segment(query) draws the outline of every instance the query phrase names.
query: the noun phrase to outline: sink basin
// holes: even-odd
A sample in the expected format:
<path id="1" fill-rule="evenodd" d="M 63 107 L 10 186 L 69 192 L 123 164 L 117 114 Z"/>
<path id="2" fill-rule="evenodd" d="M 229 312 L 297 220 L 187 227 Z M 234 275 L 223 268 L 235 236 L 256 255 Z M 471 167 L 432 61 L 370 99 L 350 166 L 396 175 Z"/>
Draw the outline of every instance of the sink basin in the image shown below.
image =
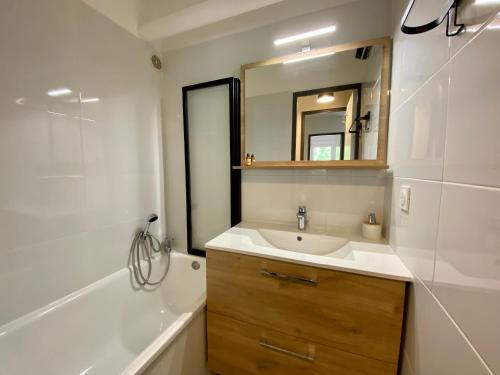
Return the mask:
<path id="1" fill-rule="evenodd" d="M 260 235 L 270 244 L 274 247 L 285 250 L 315 255 L 324 255 L 332 253 L 344 247 L 349 241 L 347 238 L 338 237 L 316 234 L 268 229 L 258 229 Z"/>

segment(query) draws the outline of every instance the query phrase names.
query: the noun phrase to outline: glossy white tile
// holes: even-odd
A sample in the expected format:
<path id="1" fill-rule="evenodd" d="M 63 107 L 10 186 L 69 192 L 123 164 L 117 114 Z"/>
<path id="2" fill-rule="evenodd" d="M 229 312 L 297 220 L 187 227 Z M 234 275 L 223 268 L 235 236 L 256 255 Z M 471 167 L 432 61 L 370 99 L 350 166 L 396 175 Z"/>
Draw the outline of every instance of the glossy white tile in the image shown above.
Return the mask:
<path id="1" fill-rule="evenodd" d="M 444 179 L 448 181 L 500 187 L 500 128 L 496 121 L 500 116 L 500 107 L 497 102 L 500 95 L 500 71 L 498 67 L 500 52 L 498 45 L 500 41 L 500 16 L 494 19 L 476 38 L 463 49 L 451 63 L 450 71 L 451 81 L 448 114 Z"/>
<path id="2" fill-rule="evenodd" d="M 131 236 L 149 212 L 158 212 L 161 220 L 153 230 L 163 234 L 161 162 L 160 74 L 150 64 L 151 48 L 81 2 L 75 0 L 3 1 L 0 16 L 0 43 L 2 50 L 0 65 L 0 233 L 1 240 L 0 301 L 11 301 L 0 313 L 0 325 L 76 290 L 126 265 Z"/>
<path id="3" fill-rule="evenodd" d="M 403 34 L 399 31 L 395 34 L 393 53 L 392 79 L 391 100 L 391 112 L 396 110 L 408 99 L 434 74 L 449 60 L 449 41 L 445 34 L 445 26 L 443 23 L 441 26 L 424 34 L 412 35 Z M 418 7 L 422 12 L 426 12 L 425 7 Z"/>
<path id="4" fill-rule="evenodd" d="M 500 219 L 498 215 L 500 208 L 500 189 L 483 188 L 479 187 L 448 184 L 444 183 L 443 191 L 435 279 L 433 291 L 484 358 L 494 373 L 500 372 L 500 359 L 498 355 L 498 349 L 500 345 L 500 327 L 497 323 L 500 312 L 500 233 Z"/>
<path id="5" fill-rule="evenodd" d="M 390 237 L 390 243 L 408 268 L 417 276 L 430 287 L 433 281 L 436 244 L 437 238 L 442 184 L 436 182 L 395 178 L 393 186 Z M 410 212 L 403 212 L 399 207 L 399 194 L 402 186 L 409 186 L 411 190 Z"/>
<path id="6" fill-rule="evenodd" d="M 413 371 L 412 375 L 491 375 L 467 340 L 459 331 L 436 300 L 424 285 L 418 280 L 411 284 L 409 292 L 404 342 L 403 347 L 406 358 L 406 369 L 411 368 Z"/>
<path id="7" fill-rule="evenodd" d="M 294 192 L 295 176 L 250 176 L 244 175 L 242 179 L 242 217 L 243 221 L 266 221 L 291 222 L 295 220 L 295 216 L 297 212 L 297 208 L 300 203 L 296 201 Z"/>
<path id="8" fill-rule="evenodd" d="M 402 105 L 399 109 L 392 113 L 390 122 L 389 155 L 389 164 L 393 170 L 394 176 L 438 180 L 442 180 L 446 122 L 446 106 L 448 98 L 448 86 L 449 80 L 448 69 L 445 67 L 429 81 L 409 100 Z"/>
<path id="9" fill-rule="evenodd" d="M 296 221 L 296 214 L 299 205 L 306 205 L 308 213 L 309 224 L 319 229 L 335 229 L 359 232 L 362 224 L 369 212 L 375 212 L 380 220 L 383 221 L 383 210 L 385 187 L 385 173 L 367 174 L 362 172 L 358 173 L 331 173 L 323 171 L 310 171 L 306 174 L 283 171 L 274 175 L 270 172 L 258 173 L 244 173 L 242 183 L 242 209 L 244 221 L 270 221 L 291 223 Z"/>
<path id="10" fill-rule="evenodd" d="M 498 347 L 498 310 L 495 285 L 499 277 L 495 257 L 500 229 L 495 218 L 498 190 L 474 185 L 500 186 L 498 141 L 499 135 L 494 122 L 498 115 L 498 92 L 497 46 L 499 37 L 495 15 L 500 5 L 499 1 L 463 0 L 460 5 L 459 21 L 467 24 L 467 31 L 457 37 L 447 38 L 442 30 L 441 35 L 429 33 L 426 37 L 404 36 L 396 32 L 395 41 L 392 112 L 389 146 L 390 165 L 397 177 L 394 183 L 391 218 L 391 242 L 407 265 L 424 283 L 417 283 L 411 292 L 407 323 L 408 329 L 402 368 L 403 374 L 492 374 L 498 372 L 498 360 L 495 351 Z M 399 211 L 398 188 L 403 182 L 412 187 L 410 214 L 406 216 Z M 395 0 L 395 25 L 407 1 Z M 408 58 L 414 53 L 421 54 L 420 66 L 408 64 Z M 405 121 L 415 114 L 420 104 L 421 115 Z M 398 125 L 406 122 L 413 124 L 406 129 Z M 440 80 L 447 93 L 438 90 Z M 449 181 L 472 185 L 450 184 Z M 414 157 L 416 151 L 427 150 Z M 405 74 L 405 69 L 414 72 Z"/>
<path id="11" fill-rule="evenodd" d="M 500 0 L 462 0 L 460 4 L 459 22 L 466 25 L 465 31 L 458 36 L 450 39 L 450 51 L 452 57 L 465 45 L 478 35 L 482 30 L 500 10 Z"/>

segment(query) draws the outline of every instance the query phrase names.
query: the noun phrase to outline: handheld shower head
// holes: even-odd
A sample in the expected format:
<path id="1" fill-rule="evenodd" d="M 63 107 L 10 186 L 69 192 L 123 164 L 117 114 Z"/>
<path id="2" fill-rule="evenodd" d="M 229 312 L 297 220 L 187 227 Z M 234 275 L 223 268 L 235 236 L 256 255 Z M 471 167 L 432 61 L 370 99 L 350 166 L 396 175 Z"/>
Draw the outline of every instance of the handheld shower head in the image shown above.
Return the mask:
<path id="1" fill-rule="evenodd" d="M 151 214 L 147 217 L 147 221 L 150 223 L 151 223 L 155 222 L 158 218 L 159 217 L 155 214 Z"/>
<path id="2" fill-rule="evenodd" d="M 158 216 L 155 214 L 150 214 L 147 218 L 146 224 L 144 229 L 143 232 L 143 237 L 145 237 L 148 235 L 149 231 L 149 227 L 151 223 L 153 223 L 158 220 Z"/>

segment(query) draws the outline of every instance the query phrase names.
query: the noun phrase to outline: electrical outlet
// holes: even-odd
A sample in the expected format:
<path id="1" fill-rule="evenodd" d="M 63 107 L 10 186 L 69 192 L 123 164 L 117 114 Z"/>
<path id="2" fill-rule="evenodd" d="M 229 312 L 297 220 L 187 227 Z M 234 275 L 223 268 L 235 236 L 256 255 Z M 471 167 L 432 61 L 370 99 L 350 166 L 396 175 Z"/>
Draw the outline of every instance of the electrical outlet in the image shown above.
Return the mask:
<path id="1" fill-rule="evenodd" d="M 409 186 L 401 186 L 400 190 L 399 205 L 400 209 L 408 214 L 410 210 L 410 205 L 411 187 Z"/>

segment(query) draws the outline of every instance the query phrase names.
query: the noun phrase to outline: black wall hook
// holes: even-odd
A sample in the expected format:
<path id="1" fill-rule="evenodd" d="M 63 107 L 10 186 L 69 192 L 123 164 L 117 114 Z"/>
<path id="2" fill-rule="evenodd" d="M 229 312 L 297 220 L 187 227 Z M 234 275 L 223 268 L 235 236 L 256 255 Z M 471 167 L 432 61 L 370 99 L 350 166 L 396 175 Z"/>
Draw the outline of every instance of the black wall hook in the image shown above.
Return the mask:
<path id="1" fill-rule="evenodd" d="M 401 31 L 406 34 L 420 34 L 431 30 L 439 26 L 446 19 L 447 23 L 446 34 L 449 38 L 458 35 L 464 30 L 465 26 L 464 24 L 459 24 L 457 20 L 459 0 L 449 0 L 442 14 L 434 20 L 426 24 L 418 26 L 407 26 L 406 23 L 417 0 L 411 0 L 411 3 L 408 7 L 402 21 Z M 450 31 L 452 25 L 457 29 L 454 31 Z"/>

